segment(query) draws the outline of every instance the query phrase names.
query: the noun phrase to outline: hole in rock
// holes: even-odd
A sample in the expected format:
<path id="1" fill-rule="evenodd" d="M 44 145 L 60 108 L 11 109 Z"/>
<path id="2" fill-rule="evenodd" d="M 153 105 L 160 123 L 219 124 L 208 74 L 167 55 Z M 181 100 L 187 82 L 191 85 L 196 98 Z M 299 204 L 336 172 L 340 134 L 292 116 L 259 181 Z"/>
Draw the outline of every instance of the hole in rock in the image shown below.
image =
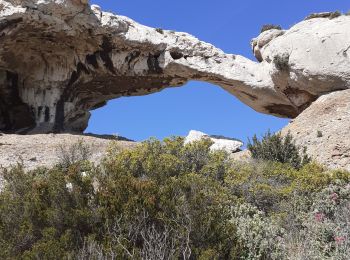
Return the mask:
<path id="1" fill-rule="evenodd" d="M 170 52 L 171 57 L 175 60 L 182 58 L 183 56 L 181 53 L 177 52 Z"/>
<path id="2" fill-rule="evenodd" d="M 279 130 L 287 124 L 289 120 L 259 113 L 244 104 L 235 97 L 218 87 L 207 83 L 197 82 L 191 82 L 184 86 L 176 88 L 168 88 L 160 92 L 145 96 L 123 97 L 109 101 L 107 105 L 95 110 L 91 111 L 92 115 L 85 133 L 106 134 L 116 134 L 134 140 L 139 141 L 144 140 L 150 137 L 155 137 L 161 139 L 168 136 L 177 135 L 185 136 L 191 130 L 198 130 L 210 134 L 214 134 L 237 138 L 246 143 L 247 139 L 255 134 L 259 136 L 265 133 L 269 129 L 274 132 Z"/>

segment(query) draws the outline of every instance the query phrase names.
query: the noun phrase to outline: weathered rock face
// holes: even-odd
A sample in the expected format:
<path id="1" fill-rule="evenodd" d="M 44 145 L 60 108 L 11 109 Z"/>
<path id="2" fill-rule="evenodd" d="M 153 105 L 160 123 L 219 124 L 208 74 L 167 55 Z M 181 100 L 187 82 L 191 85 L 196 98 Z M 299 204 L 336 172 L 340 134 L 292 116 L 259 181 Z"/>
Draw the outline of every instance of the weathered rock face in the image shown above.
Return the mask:
<path id="1" fill-rule="evenodd" d="M 240 56 L 227 54 L 211 45 L 200 41 L 189 34 L 151 28 L 139 24 L 125 17 L 102 12 L 99 7 L 87 5 L 87 1 L 71 0 L 0 0 L 0 131 L 12 133 L 39 133 L 73 131 L 81 132 L 87 127 L 90 111 L 105 105 L 108 100 L 123 96 L 143 95 L 155 92 L 167 87 L 181 86 L 191 79 L 210 82 L 223 88 L 257 111 L 284 117 L 295 117 L 320 95 L 336 90 L 348 88 L 350 83 L 349 60 L 350 17 L 344 16 L 333 19 L 325 18 L 316 18 L 301 22 L 287 31 L 268 31 L 253 41 L 253 48 L 261 63 L 257 63 Z"/>
<path id="2" fill-rule="evenodd" d="M 210 147 L 210 150 L 213 151 L 223 150 L 229 153 L 234 153 L 238 152 L 243 145 L 243 142 L 240 141 L 236 139 L 224 137 L 222 136 L 213 135 L 209 135 L 199 131 L 193 130 L 191 130 L 187 136 L 184 141 L 184 144 L 188 144 L 196 141 L 200 141 L 201 139 L 206 138 L 210 139 L 213 143 Z"/>
<path id="3" fill-rule="evenodd" d="M 286 31 L 273 29 L 262 33 L 260 36 L 252 41 L 252 45 L 255 56 L 263 63 L 273 63 L 277 69 L 271 71 L 271 78 L 274 84 L 274 88 L 283 93 L 297 109 L 300 112 L 304 109 L 320 96 L 334 91 L 348 89 L 350 85 L 350 16 L 341 16 L 332 18 L 331 13 L 323 13 L 319 16 L 316 14 L 301 22 Z"/>
<path id="4" fill-rule="evenodd" d="M 350 90 L 345 90 L 328 94 L 321 97 L 316 101 L 282 130 L 282 134 L 285 134 L 289 132 L 294 136 L 298 145 L 307 147 L 307 152 L 316 161 L 331 168 L 342 168 L 350 171 L 350 99 Z"/>

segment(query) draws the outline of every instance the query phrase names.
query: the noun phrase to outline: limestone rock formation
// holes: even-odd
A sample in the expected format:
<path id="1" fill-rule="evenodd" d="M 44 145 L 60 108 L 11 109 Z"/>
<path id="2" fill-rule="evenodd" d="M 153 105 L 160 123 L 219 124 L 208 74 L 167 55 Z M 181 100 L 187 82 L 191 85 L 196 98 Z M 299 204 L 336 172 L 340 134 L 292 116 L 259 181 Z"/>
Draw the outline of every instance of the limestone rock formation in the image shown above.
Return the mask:
<path id="1" fill-rule="evenodd" d="M 105 105 L 106 101 L 123 96 L 143 95 L 162 90 L 163 88 L 184 85 L 189 79 L 210 82 L 223 88 L 257 111 L 284 117 L 294 118 L 319 96 L 332 91 L 349 88 L 350 84 L 349 60 L 350 16 L 318 18 L 306 20 L 285 31 L 267 31 L 253 41 L 254 52 L 261 62 L 257 63 L 238 55 L 227 54 L 207 43 L 200 41 L 189 34 L 147 27 L 139 24 L 126 17 L 104 12 L 97 6 L 88 6 L 87 1 L 71 0 L 0 0 L 0 131 L 12 133 L 39 133 L 72 131 L 81 132 L 87 127 L 90 111 Z"/>
<path id="2" fill-rule="evenodd" d="M 316 161 L 331 168 L 342 168 L 350 171 L 350 96 L 350 90 L 345 90 L 328 94 L 321 97 L 316 101 L 282 130 L 282 134 L 286 134 L 289 131 L 295 138 L 298 145 L 307 147 L 307 153 Z"/>
<path id="3" fill-rule="evenodd" d="M 221 136 L 213 135 L 208 135 L 202 132 L 194 130 L 191 130 L 185 139 L 184 144 L 188 144 L 196 141 L 200 141 L 201 139 L 206 138 L 210 139 L 213 143 L 210 147 L 211 152 L 212 151 L 223 150 L 229 153 L 234 153 L 240 151 L 240 149 L 243 145 L 243 143 L 239 140 Z"/>

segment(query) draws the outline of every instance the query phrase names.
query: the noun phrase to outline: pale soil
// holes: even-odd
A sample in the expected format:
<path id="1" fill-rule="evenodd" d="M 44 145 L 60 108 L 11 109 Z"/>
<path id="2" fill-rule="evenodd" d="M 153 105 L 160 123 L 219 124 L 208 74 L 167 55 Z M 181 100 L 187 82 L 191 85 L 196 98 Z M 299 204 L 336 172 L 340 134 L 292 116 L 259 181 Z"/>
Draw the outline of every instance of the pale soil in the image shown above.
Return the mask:
<path id="1" fill-rule="evenodd" d="M 22 162 L 25 168 L 29 170 L 39 166 L 52 166 L 58 163 L 60 150 L 60 145 L 66 148 L 81 140 L 86 144 L 90 146 L 92 154 L 91 161 L 95 162 L 99 162 L 104 155 L 108 146 L 112 142 L 117 142 L 122 147 L 133 147 L 138 143 L 131 141 L 123 141 L 111 136 L 85 135 L 63 134 L 48 134 L 26 135 L 0 134 L 0 166 L 7 167 Z"/>

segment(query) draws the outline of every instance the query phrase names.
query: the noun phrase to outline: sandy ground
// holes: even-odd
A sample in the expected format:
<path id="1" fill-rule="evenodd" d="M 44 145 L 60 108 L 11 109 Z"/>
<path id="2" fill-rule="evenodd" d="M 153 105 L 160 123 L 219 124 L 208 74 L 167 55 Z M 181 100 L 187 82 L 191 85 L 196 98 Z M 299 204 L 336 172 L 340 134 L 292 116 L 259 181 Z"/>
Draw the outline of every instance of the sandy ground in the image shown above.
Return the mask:
<path id="1" fill-rule="evenodd" d="M 59 159 L 60 147 L 67 149 L 73 144 L 78 142 L 81 140 L 91 148 L 92 155 L 91 156 L 91 161 L 96 162 L 100 161 L 104 155 L 109 144 L 114 141 L 123 147 L 132 147 L 136 145 L 136 142 L 125 140 L 121 140 L 122 138 L 117 138 L 113 136 L 86 135 L 62 134 L 48 134 L 26 135 L 0 134 L 0 166 L 4 167 L 8 167 L 18 162 L 22 162 L 26 169 L 30 170 L 39 166 L 51 166 L 56 164 Z"/>

